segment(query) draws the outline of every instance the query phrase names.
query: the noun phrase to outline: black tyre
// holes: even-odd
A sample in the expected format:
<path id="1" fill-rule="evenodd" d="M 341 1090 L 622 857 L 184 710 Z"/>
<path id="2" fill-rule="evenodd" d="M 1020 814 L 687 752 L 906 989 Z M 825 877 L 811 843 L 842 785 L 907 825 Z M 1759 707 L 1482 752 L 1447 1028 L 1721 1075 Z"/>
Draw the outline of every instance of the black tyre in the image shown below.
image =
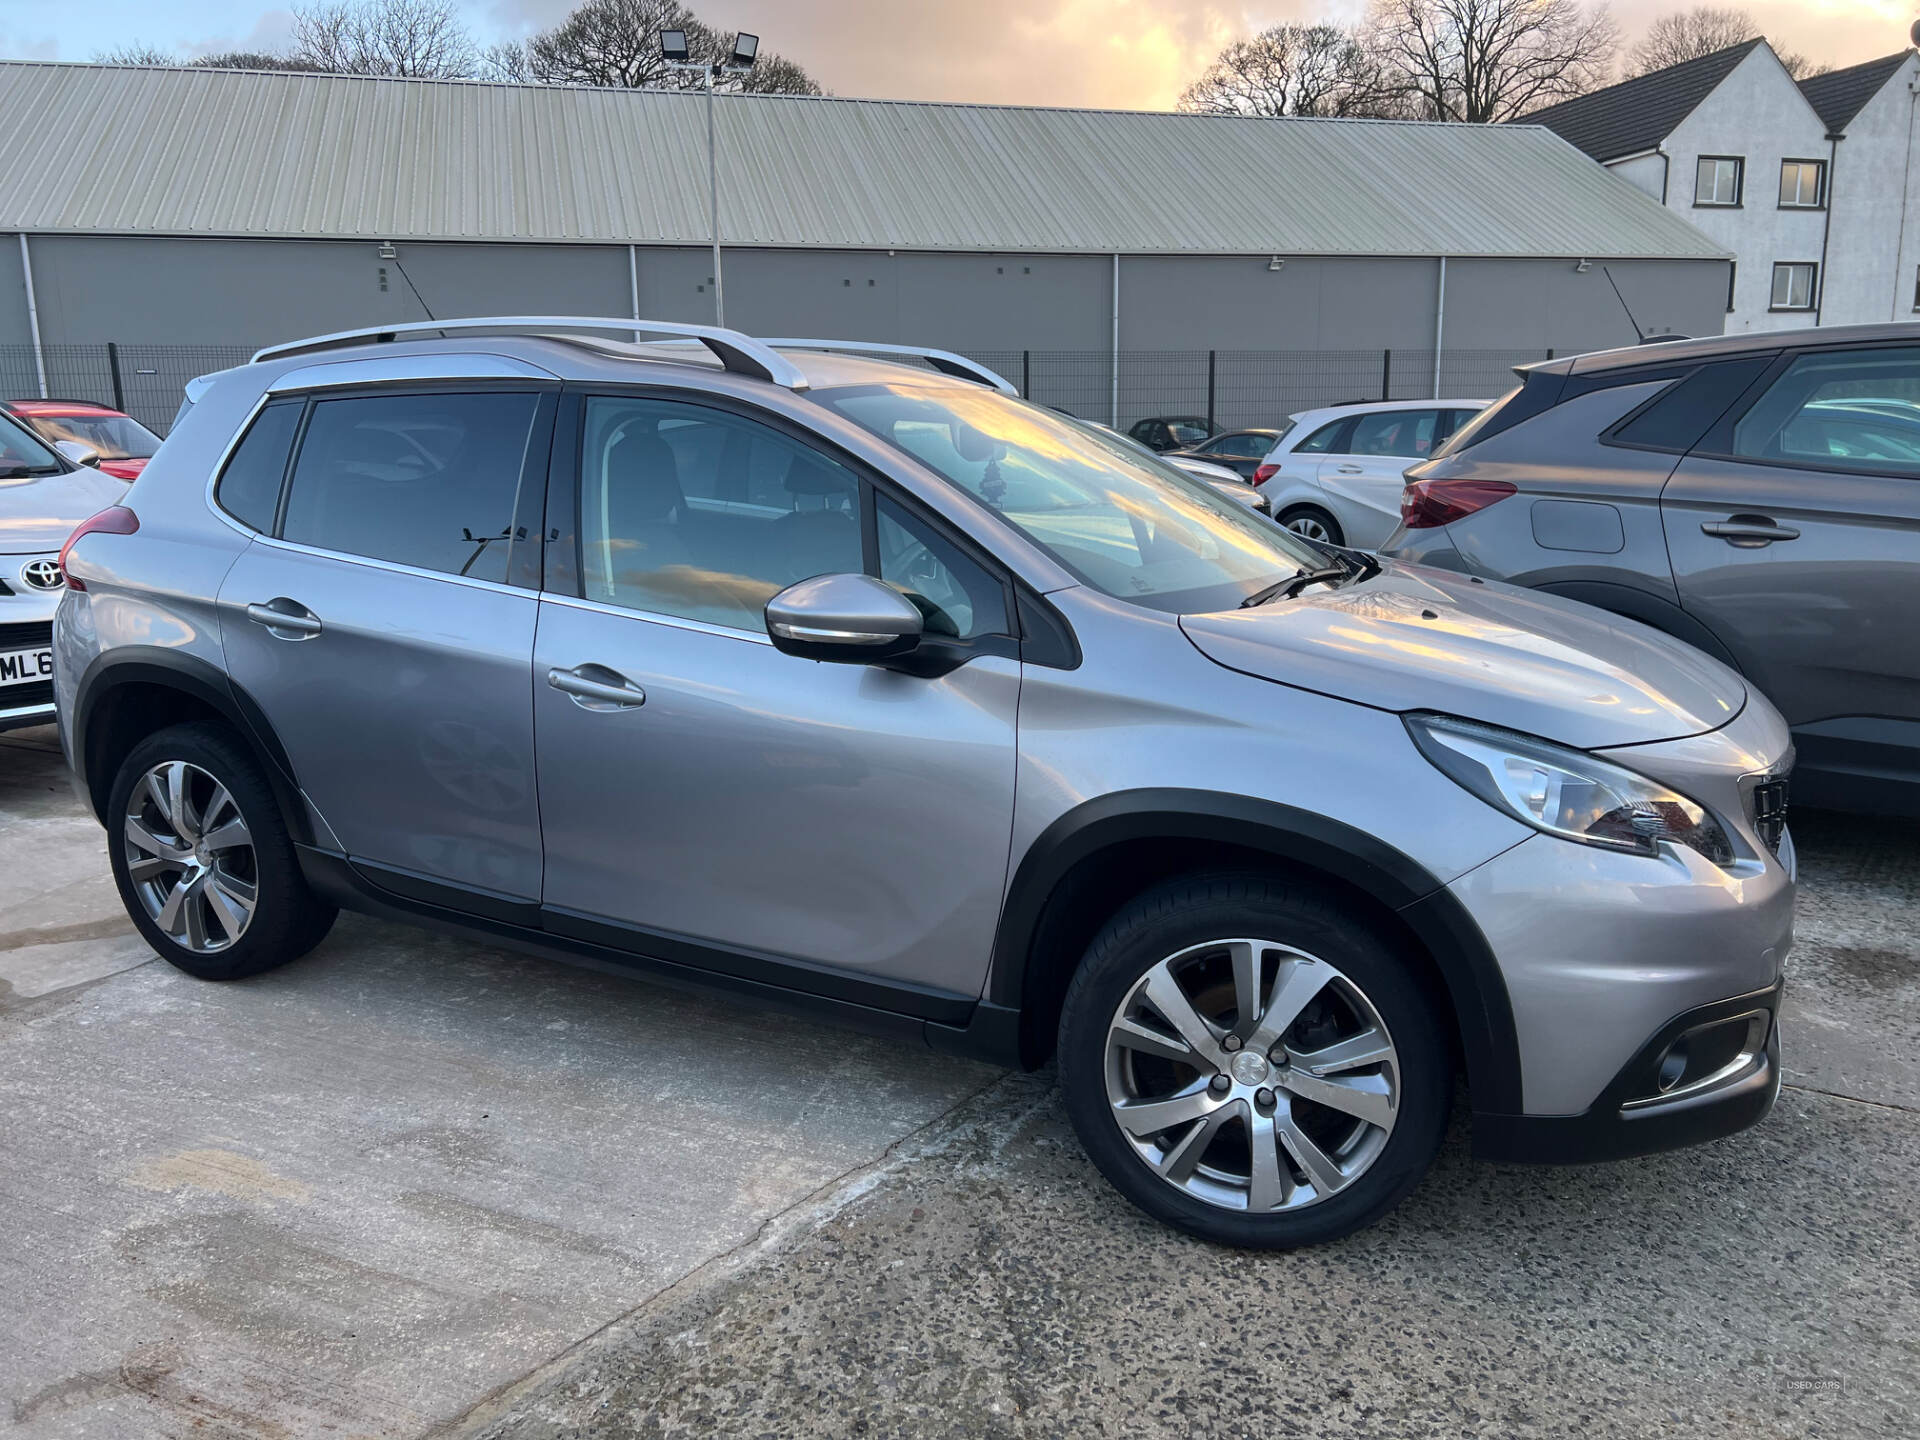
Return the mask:
<path id="1" fill-rule="evenodd" d="M 1281 1250 L 1323 1242 L 1365 1227 L 1396 1205 L 1424 1175 L 1445 1132 L 1453 1075 L 1434 997 L 1410 963 L 1363 921 L 1303 885 L 1254 874 L 1191 877 L 1150 891 L 1122 909 L 1097 936 L 1069 986 L 1059 1027 L 1059 1073 L 1069 1115 L 1090 1157 L 1122 1194 L 1157 1219 L 1218 1244 Z"/>
<path id="2" fill-rule="evenodd" d="M 112 871 L 124 904 L 138 931 L 164 960 L 201 979 L 233 979 L 260 973 L 306 954 L 324 937 L 338 912 L 307 887 L 273 793 L 248 751 L 232 733 L 217 725 L 196 723 L 171 727 L 141 741 L 125 758 L 112 785 L 107 813 Z"/>
<path id="3" fill-rule="evenodd" d="M 1344 533 L 1339 523 L 1331 513 L 1319 507 L 1311 505 L 1296 505 L 1290 507 L 1278 517 L 1278 524 L 1310 539 L 1338 546 L 1345 545 Z"/>

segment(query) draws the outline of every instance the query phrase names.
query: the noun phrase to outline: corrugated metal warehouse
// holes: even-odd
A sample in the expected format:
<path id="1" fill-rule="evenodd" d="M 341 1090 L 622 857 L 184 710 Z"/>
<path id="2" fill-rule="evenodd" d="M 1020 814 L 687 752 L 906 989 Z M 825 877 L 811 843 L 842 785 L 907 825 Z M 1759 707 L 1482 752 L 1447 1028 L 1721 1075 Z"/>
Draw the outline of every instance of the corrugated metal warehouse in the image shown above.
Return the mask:
<path id="1" fill-rule="evenodd" d="M 1544 129 L 1344 120 L 1275 120 L 764 96 L 722 96 L 715 102 L 727 321 L 743 329 L 936 344 L 1031 369 L 1071 357 L 1287 351 L 1355 357 L 1374 387 L 1384 351 L 1401 357 L 1385 386 L 1422 394 L 1475 352 L 1532 355 L 1629 343 L 1635 337 L 1608 271 L 1646 331 L 1719 332 L 1726 257 L 1688 224 Z M 0 259 L 0 347 L 99 346 L 238 346 L 387 320 L 515 311 L 713 320 L 705 102 L 702 95 L 293 74 L 0 62 L 0 231 L 21 236 Z"/>

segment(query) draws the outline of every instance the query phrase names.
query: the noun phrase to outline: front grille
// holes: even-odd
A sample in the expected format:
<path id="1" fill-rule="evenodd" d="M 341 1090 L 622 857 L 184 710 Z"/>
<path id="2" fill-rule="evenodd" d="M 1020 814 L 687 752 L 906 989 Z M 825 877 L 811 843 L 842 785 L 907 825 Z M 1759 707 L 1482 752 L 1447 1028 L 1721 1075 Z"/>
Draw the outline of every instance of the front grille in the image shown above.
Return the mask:
<path id="1" fill-rule="evenodd" d="M 0 713 L 29 706 L 40 706 L 52 704 L 54 699 L 53 684 L 49 679 L 21 685 L 0 686 Z"/>
<path id="2" fill-rule="evenodd" d="M 1766 779 L 1755 785 L 1751 793 L 1752 820 L 1756 831 L 1771 851 L 1777 853 L 1786 828 L 1789 794 L 1789 781 L 1785 775 Z"/>
<path id="3" fill-rule="evenodd" d="M 49 648 L 52 642 L 52 625 L 49 620 L 20 623 L 0 624 L 0 652 L 31 648 Z"/>

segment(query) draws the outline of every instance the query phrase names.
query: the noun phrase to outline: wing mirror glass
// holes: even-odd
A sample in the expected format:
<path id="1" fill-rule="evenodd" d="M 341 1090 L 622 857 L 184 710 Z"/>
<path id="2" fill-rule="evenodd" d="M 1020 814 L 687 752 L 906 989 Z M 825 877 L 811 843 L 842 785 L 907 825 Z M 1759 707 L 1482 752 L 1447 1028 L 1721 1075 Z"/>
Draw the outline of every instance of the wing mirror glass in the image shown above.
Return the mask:
<path id="1" fill-rule="evenodd" d="M 97 467 L 101 459 L 100 452 L 83 442 L 72 440 L 60 440 L 55 442 L 55 448 L 74 465 Z"/>
<path id="2" fill-rule="evenodd" d="M 916 649 L 923 635 L 924 620 L 920 610 L 895 589 L 870 576 L 847 573 L 814 577 L 790 586 L 773 597 L 764 609 L 768 633 L 777 650 L 803 658 L 846 663 L 869 663 L 895 658 Z"/>

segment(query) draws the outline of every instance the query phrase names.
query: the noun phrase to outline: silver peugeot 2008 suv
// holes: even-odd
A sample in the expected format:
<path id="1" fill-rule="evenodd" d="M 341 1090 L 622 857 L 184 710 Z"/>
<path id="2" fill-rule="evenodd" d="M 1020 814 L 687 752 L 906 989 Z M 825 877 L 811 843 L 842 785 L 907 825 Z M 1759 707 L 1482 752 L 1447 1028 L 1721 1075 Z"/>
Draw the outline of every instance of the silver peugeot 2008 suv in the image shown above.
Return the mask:
<path id="1" fill-rule="evenodd" d="M 132 490 L 71 540 L 54 647 L 62 739 L 81 795 L 107 828 L 113 875 L 137 928 L 176 967 L 211 980 L 249 976 L 308 952 L 343 906 L 841 1019 L 939 1050 L 1032 1067 L 1056 1056 L 1064 1102 L 1092 1160 L 1130 1201 L 1170 1224 L 1233 1245 L 1288 1247 L 1343 1235 L 1396 1205 L 1429 1166 L 1463 1077 L 1482 1156 L 1557 1162 L 1627 1156 L 1732 1133 L 1767 1114 L 1780 1083 L 1776 1016 L 1793 915 L 1793 849 L 1781 819 L 1791 753 L 1782 719 L 1729 668 L 1657 632 L 1562 599 L 1323 547 L 1016 395 L 1004 380 L 960 357 L 624 320 L 511 318 L 351 333 L 278 347 L 190 387 L 190 407 Z"/>

